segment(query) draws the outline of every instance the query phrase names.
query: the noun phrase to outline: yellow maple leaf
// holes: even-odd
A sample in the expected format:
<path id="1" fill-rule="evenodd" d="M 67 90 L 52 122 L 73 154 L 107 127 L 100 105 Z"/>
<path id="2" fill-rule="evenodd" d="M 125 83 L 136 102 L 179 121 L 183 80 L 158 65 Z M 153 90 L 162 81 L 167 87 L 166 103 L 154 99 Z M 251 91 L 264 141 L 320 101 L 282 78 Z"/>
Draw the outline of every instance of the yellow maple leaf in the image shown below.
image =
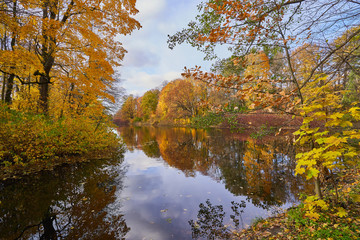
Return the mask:
<path id="1" fill-rule="evenodd" d="M 320 215 L 317 213 L 312 211 L 308 211 L 305 215 L 307 217 L 313 219 L 317 219 L 315 220 L 319 219 Z"/>
<path id="2" fill-rule="evenodd" d="M 344 208 L 340 207 L 337 208 L 338 212 L 335 214 L 338 215 L 340 217 L 344 217 L 348 215 L 348 214 Z"/>

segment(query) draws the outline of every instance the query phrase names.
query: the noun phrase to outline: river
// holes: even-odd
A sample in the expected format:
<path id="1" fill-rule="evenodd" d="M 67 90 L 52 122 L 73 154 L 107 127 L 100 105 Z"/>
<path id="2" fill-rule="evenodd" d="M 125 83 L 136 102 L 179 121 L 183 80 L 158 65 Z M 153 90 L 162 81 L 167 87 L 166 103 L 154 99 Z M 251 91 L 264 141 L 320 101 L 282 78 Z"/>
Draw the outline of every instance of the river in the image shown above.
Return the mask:
<path id="1" fill-rule="evenodd" d="M 0 239 L 152 239 L 156 240 L 179 239 L 224 239 L 229 238 L 231 231 L 245 228 L 258 218 L 263 218 L 277 213 L 297 203 L 299 192 L 310 192 L 313 187 L 301 178 L 294 176 L 295 160 L 295 150 L 286 137 L 267 137 L 254 139 L 245 133 L 232 133 L 227 130 L 198 130 L 186 128 L 125 127 L 117 129 L 126 146 L 126 152 L 108 160 L 96 160 L 86 163 L 61 167 L 51 172 L 46 172 L 14 181 L 10 181 L 0 184 Z"/>

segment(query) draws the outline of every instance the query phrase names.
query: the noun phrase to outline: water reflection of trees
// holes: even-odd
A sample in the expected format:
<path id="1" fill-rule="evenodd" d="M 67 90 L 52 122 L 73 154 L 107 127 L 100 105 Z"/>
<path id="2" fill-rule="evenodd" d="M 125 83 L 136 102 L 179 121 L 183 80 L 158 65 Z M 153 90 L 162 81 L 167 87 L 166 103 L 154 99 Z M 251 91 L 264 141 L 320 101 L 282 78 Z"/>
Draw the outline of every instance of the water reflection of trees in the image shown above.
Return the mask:
<path id="1" fill-rule="evenodd" d="M 0 198 L 1 205 L 0 212 L 0 236 L 4 239 L 122 239 L 130 229 L 126 224 L 123 214 L 107 212 L 107 208 L 116 198 L 115 191 L 119 191 L 123 188 L 122 181 L 123 174 L 120 168 L 111 168 L 103 161 L 100 162 L 96 161 L 80 166 L 66 167 L 53 172 L 40 174 L 36 179 L 24 179 L 17 182 L 4 184 L 0 189 L 1 193 Z"/>
<path id="2" fill-rule="evenodd" d="M 158 158 L 161 156 L 159 148 L 158 143 L 156 140 L 156 135 L 157 133 L 156 128 L 148 127 L 150 128 L 141 128 L 141 134 L 137 134 L 139 133 L 139 128 L 127 127 L 126 128 L 122 128 L 121 133 L 122 138 L 126 145 L 129 150 L 132 151 L 136 148 L 138 149 L 142 149 L 147 156 L 151 158 Z"/>
<path id="3" fill-rule="evenodd" d="M 208 198 L 205 205 L 204 203 L 199 204 L 199 209 L 196 220 L 190 220 L 189 223 L 191 227 L 192 233 L 192 238 L 197 239 L 211 239 L 209 240 L 218 239 L 229 239 L 234 236 L 232 234 L 232 230 L 228 224 L 224 223 L 224 218 L 226 218 L 226 214 L 223 209 L 223 205 L 213 205 Z M 242 216 L 243 211 L 246 207 L 245 200 L 240 203 L 231 202 L 232 215 L 231 213 L 230 216 L 234 224 L 235 229 L 244 228 L 243 223 L 240 227 L 240 223 L 242 223 Z"/>
<path id="4" fill-rule="evenodd" d="M 295 148 L 284 139 L 278 138 L 261 141 L 219 130 L 213 130 L 209 131 L 184 128 L 124 128 L 119 131 L 129 149 L 137 148 L 143 150 L 147 156 L 152 157 L 157 155 L 149 153 L 159 153 L 164 160 L 170 165 L 182 171 L 188 176 L 194 176 L 198 173 L 212 177 L 214 180 L 223 182 L 226 188 L 235 195 L 246 195 L 253 204 L 265 208 L 276 205 L 281 206 L 284 202 L 296 201 L 295 196 L 298 192 L 312 188 L 302 179 L 294 176 L 295 158 Z"/>

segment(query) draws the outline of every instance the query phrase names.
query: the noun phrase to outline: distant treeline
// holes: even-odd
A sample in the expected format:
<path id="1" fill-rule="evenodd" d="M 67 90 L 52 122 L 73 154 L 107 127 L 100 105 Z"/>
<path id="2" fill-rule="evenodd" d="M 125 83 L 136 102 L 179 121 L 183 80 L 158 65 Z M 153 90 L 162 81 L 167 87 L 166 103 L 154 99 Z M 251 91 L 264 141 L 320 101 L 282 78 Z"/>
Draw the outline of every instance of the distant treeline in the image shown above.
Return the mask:
<path id="1" fill-rule="evenodd" d="M 230 112 L 231 113 L 246 112 L 247 108 L 245 102 L 236 98 L 231 91 L 218 89 L 209 86 L 203 82 L 188 78 L 181 78 L 168 83 L 161 89 L 155 89 L 147 91 L 143 96 L 137 97 L 130 95 L 126 97 L 121 108 L 116 114 L 114 118 L 115 123 L 119 125 L 138 123 L 147 124 L 173 124 L 188 125 L 195 122 L 197 118 L 206 116 L 208 118 L 217 118 L 218 113 Z"/>

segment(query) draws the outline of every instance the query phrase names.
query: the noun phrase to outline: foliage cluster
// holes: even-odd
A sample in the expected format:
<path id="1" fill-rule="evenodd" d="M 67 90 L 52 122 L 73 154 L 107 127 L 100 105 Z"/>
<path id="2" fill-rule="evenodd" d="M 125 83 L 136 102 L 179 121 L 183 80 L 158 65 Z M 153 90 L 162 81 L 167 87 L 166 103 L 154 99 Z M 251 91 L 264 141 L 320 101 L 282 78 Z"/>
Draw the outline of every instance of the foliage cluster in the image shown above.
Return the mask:
<path id="1" fill-rule="evenodd" d="M 202 128 L 219 127 L 224 127 L 228 128 L 232 131 L 234 131 L 238 132 L 242 131 L 244 127 L 239 123 L 238 118 L 238 113 L 237 115 L 238 110 L 235 110 L 235 111 L 231 113 L 221 112 L 216 113 L 212 112 L 209 112 L 203 115 L 196 116 L 191 119 L 191 126 L 197 128 Z"/>
<path id="2" fill-rule="evenodd" d="M 316 196 L 309 196 L 297 207 L 288 211 L 288 219 L 289 225 L 292 224 L 293 231 L 297 231 L 296 235 L 301 239 L 305 238 L 314 239 L 357 239 L 360 233 L 360 222 L 358 217 L 360 198 L 360 185 L 358 172 L 354 171 L 349 172 L 342 173 L 348 175 L 343 177 L 348 181 L 340 183 L 337 187 L 339 192 L 338 200 L 334 201 L 330 196 L 336 194 L 333 188 L 328 192 L 326 198 L 320 199 Z"/>
<path id="3" fill-rule="evenodd" d="M 251 137 L 255 139 L 260 139 L 265 136 L 273 133 L 276 131 L 276 128 L 272 126 L 261 125 L 260 129 L 257 131 L 250 134 Z"/>
<path id="4" fill-rule="evenodd" d="M 140 24 L 131 16 L 136 15 L 135 0 L 106 1 L 102 2 L 92 1 L 25 0 L 4 0 L 0 6 L 0 69 L 2 80 L 1 99 L 9 105 L 17 95 L 24 95 L 38 90 L 38 95 L 35 99 L 38 111 L 48 115 L 54 98 L 51 94 L 60 93 L 63 98 L 56 101 L 68 101 L 81 100 L 81 104 L 90 104 L 96 99 L 108 99 L 113 101 L 114 97 L 110 94 L 111 88 L 116 79 L 114 73 L 114 67 L 119 66 L 126 51 L 116 39 L 116 36 L 129 34 L 134 30 L 140 28 Z"/>
<path id="5" fill-rule="evenodd" d="M 347 218 L 343 221 L 339 221 L 339 217 L 333 212 L 324 214 L 325 213 L 319 213 L 319 218 L 315 221 L 310 219 L 305 216 L 301 207 L 301 206 L 289 212 L 289 220 L 295 221 L 295 227 L 303 230 L 297 233 L 298 239 L 330 239 L 357 239 L 359 228 L 358 223 L 354 222 L 355 216 L 352 215 L 351 218 Z"/>
<path id="6" fill-rule="evenodd" d="M 215 126 L 223 122 L 223 117 L 222 115 L 210 112 L 208 114 L 201 116 L 197 116 L 193 118 L 191 123 L 192 125 L 193 126 L 197 128 L 207 128 L 213 126 Z"/>
<path id="7" fill-rule="evenodd" d="M 239 232 L 234 232 L 234 235 L 242 239 L 311 239 L 315 240 L 320 239 L 349 239 L 347 240 L 358 239 L 360 232 L 360 222 L 358 217 L 358 213 L 360 209 L 360 181 L 358 171 L 344 171 L 345 176 L 341 178 L 345 182 L 340 182 L 337 187 L 340 194 L 338 202 L 334 202 L 330 196 L 336 195 L 333 188 L 327 192 L 327 197 L 320 199 L 316 196 L 304 196 L 304 201 L 298 206 L 291 208 L 284 213 L 277 216 L 261 220 L 253 224 L 249 229 L 245 229 Z"/>
<path id="8" fill-rule="evenodd" d="M 342 169 L 359 168 L 360 164 L 360 135 L 358 126 L 360 110 L 359 71 L 360 22 L 357 17 L 360 3 L 352 1 L 285 1 L 281 0 L 269 1 L 255 1 L 251 0 L 237 1 L 208 0 L 198 5 L 199 15 L 186 28 L 169 37 L 168 41 L 170 49 L 185 42 L 205 53 L 207 59 L 217 59 L 213 72 L 203 72 L 200 67 L 185 69 L 183 76 L 204 83 L 209 87 L 226 90 L 251 109 L 262 108 L 274 112 L 300 116 L 304 119 L 301 128 L 296 132 L 297 144 L 301 150 L 297 157 L 296 174 L 303 174 L 310 180 L 315 182 L 316 195 L 321 200 L 324 184 Z M 219 45 L 228 45 L 229 58 L 218 60 L 216 49 Z M 339 12 L 340 7 L 345 10 Z"/>
<path id="9" fill-rule="evenodd" d="M 74 118 L 65 117 L 61 119 L 57 120 L 52 119 L 43 115 L 19 112 L 2 105 L 0 109 L 0 166 L 1 178 L 11 177 L 18 174 L 26 174 L 44 169 L 51 169 L 55 166 L 64 163 L 71 163 L 75 157 L 82 156 L 81 160 L 88 158 L 94 157 L 105 152 L 107 153 L 121 146 L 115 133 L 111 132 L 109 125 L 105 120 L 100 121 L 81 116 Z"/>
<path id="10" fill-rule="evenodd" d="M 120 89 L 116 88 L 117 76 L 114 68 L 119 66 L 126 51 L 116 37 L 129 34 L 134 30 L 140 28 L 140 23 L 133 18 L 136 13 L 135 0 L 103 1 L 15 0 L 5 0 L 0 3 L 0 110 L 0 167 L 0 174 L 25 173 L 50 167 L 66 160 L 61 157 L 87 154 L 113 147 L 119 144 L 110 128 L 108 116 Z"/>
<path id="11" fill-rule="evenodd" d="M 228 119 L 223 117 L 224 113 L 230 113 L 234 114 L 248 111 L 247 108 L 242 101 L 239 101 L 230 94 L 224 91 L 218 91 L 207 86 L 200 81 L 194 81 L 191 79 L 184 78 L 172 81 L 163 86 L 161 90 L 155 89 L 147 91 L 142 97 L 135 97 L 132 95 L 126 97 L 121 108 L 114 117 L 115 122 L 124 123 L 132 123 L 136 122 L 147 123 L 154 123 L 179 125 L 190 125 L 197 127 L 205 128 L 216 125 Z M 230 125 L 235 127 L 235 121 Z"/>

